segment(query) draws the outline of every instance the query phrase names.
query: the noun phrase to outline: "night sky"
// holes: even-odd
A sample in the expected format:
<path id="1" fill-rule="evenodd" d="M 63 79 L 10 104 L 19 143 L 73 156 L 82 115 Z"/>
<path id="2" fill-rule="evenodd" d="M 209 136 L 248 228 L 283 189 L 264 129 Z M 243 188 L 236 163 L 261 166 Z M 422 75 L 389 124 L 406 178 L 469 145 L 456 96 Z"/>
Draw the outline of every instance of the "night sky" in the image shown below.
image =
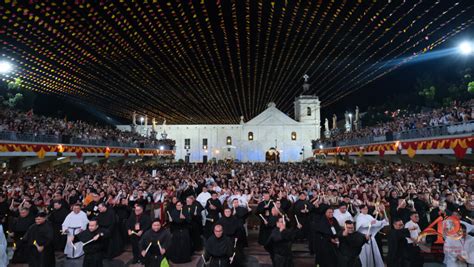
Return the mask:
<path id="1" fill-rule="evenodd" d="M 268 102 L 273 101 L 283 112 L 293 115 L 293 99 L 302 93 L 302 76 L 307 72 L 312 89 L 306 93 L 318 95 L 323 103 L 323 118 L 334 112 L 339 114 L 358 105 L 363 110 L 369 106 L 379 105 L 412 90 L 417 77 L 427 72 L 446 80 L 455 79 L 459 70 L 473 65 L 473 57 L 466 59 L 452 53 L 436 59 L 427 60 L 430 54 L 457 46 L 462 39 L 473 39 L 474 2 L 470 0 L 458 1 L 345 1 L 203 1 L 108 1 L 92 2 L 79 0 L 64 2 L 31 0 L 23 5 L 10 0 L 0 6 L 2 17 L 0 28 L 0 54 L 16 63 L 16 72 L 6 79 L 21 78 L 26 88 L 43 94 L 37 99 L 37 110 L 49 114 L 62 110 L 72 118 L 93 117 L 113 123 L 107 116 L 125 123 L 133 111 L 173 123 L 238 123 L 241 114 L 248 120 L 264 110 Z"/>

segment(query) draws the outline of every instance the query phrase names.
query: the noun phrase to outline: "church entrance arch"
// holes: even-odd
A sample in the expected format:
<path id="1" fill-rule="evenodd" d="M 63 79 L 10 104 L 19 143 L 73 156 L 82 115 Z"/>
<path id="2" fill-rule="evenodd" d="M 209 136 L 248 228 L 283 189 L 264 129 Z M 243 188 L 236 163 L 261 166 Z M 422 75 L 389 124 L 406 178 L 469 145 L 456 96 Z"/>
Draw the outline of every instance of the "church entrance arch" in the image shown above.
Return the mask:
<path id="1" fill-rule="evenodd" d="M 280 160 L 280 153 L 276 148 L 272 147 L 266 151 L 265 156 L 265 160 L 268 162 L 279 162 Z"/>

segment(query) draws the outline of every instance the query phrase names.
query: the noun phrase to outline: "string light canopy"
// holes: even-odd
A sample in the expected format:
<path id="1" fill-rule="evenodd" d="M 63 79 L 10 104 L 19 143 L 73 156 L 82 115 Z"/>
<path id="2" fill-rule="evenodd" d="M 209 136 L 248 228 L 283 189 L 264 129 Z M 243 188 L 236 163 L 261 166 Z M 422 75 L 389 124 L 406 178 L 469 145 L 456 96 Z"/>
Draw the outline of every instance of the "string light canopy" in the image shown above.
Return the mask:
<path id="1" fill-rule="evenodd" d="M 450 38 L 473 25 L 473 0 L 456 1 L 358 1 L 220 0 L 170 1 L 140 0 L 96 1 L 53 1 L 43 0 L 17 1 L 5 0 L 0 7 L 1 21 L 0 32 L 1 56 L 15 63 L 15 71 L 9 78 L 20 78 L 25 88 L 39 92 L 77 98 L 121 118 L 130 118 L 133 111 L 166 120 L 171 123 L 238 123 L 240 116 L 250 119 L 263 110 L 268 102 L 275 102 L 284 112 L 291 113 L 294 98 L 302 93 L 303 74 L 308 73 L 311 87 L 307 93 L 319 95 L 324 107 L 330 105 L 397 68 L 411 59 L 436 48 Z M 393 64 L 395 58 L 406 58 Z"/>

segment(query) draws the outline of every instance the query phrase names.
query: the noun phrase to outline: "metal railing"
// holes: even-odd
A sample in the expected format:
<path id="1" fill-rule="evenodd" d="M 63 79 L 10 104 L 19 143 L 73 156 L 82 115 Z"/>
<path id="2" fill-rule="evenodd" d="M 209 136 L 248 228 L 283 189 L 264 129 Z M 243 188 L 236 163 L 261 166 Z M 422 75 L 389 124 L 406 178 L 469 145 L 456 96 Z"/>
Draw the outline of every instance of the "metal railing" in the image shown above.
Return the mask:
<path id="1" fill-rule="evenodd" d="M 44 143 L 59 143 L 61 139 L 59 136 L 51 135 L 33 134 L 23 133 L 19 133 L 8 131 L 4 131 L 0 132 L 0 140 L 13 141 L 27 142 Z"/>
<path id="2" fill-rule="evenodd" d="M 19 133 L 11 131 L 0 131 L 0 141 L 28 142 L 38 143 L 69 144 L 81 145 L 96 146 L 126 147 L 131 148 L 141 148 L 156 149 L 160 149 L 163 144 L 158 143 L 156 144 L 121 142 L 110 140 L 102 140 L 83 138 L 77 138 L 66 136 L 60 136 L 53 135 L 39 134 Z M 167 147 L 165 149 L 173 149 Z"/>
<path id="3" fill-rule="evenodd" d="M 375 136 L 374 135 L 363 137 L 345 140 L 330 142 L 322 142 L 322 144 L 325 148 L 330 147 L 357 145 L 367 144 L 378 143 L 396 140 L 403 140 L 424 138 L 444 136 L 466 134 L 470 133 L 474 134 L 474 120 L 466 122 L 453 123 L 453 124 L 428 127 L 398 132 L 391 134 L 390 133 L 385 135 Z"/>

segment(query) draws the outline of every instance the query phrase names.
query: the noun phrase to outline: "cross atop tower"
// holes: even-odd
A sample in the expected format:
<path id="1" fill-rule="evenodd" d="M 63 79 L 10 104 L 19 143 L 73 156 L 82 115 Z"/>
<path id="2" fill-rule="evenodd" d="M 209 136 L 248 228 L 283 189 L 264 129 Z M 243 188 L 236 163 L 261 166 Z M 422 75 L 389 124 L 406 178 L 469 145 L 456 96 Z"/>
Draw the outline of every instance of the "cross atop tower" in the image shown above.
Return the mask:
<path id="1" fill-rule="evenodd" d="M 304 81 L 306 84 L 308 81 L 309 76 L 306 74 L 303 75 Z"/>

